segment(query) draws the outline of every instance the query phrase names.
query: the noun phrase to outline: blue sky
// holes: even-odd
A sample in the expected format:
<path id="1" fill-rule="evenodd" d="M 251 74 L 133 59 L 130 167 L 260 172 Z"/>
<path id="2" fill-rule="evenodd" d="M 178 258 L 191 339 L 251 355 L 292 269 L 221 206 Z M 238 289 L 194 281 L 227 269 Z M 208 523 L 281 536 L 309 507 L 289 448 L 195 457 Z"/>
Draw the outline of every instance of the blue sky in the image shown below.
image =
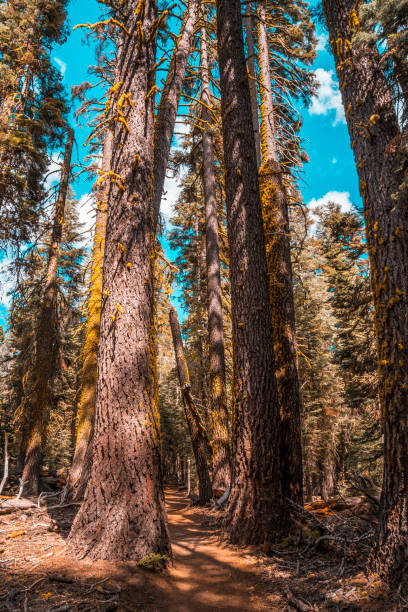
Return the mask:
<path id="1" fill-rule="evenodd" d="M 345 209 L 349 209 L 351 202 L 361 209 L 361 201 L 358 189 L 358 181 L 345 120 L 332 56 L 327 49 L 327 38 L 324 33 L 320 33 L 317 59 L 313 67 L 320 84 L 317 97 L 312 101 L 311 107 L 303 111 L 304 123 L 302 135 L 305 140 L 305 147 L 310 158 L 310 163 L 306 164 L 301 187 L 304 200 L 311 208 L 330 200 L 337 201 Z M 69 21 L 70 36 L 66 42 L 53 50 L 52 57 L 62 72 L 66 88 L 69 92 L 72 85 L 78 85 L 88 79 L 88 66 L 94 62 L 93 48 L 84 39 L 87 31 L 81 28 L 73 31 L 73 26 L 79 23 L 96 22 L 100 13 L 100 6 L 96 0 L 70 0 Z M 89 182 L 82 180 L 75 183 L 74 188 L 78 198 L 82 198 L 81 218 L 91 225 L 92 219 L 90 206 L 85 204 L 92 186 Z M 176 181 L 168 181 L 166 185 L 167 197 L 163 204 L 163 213 L 167 215 L 171 214 L 171 206 L 179 193 Z M 86 150 L 83 146 L 89 132 L 86 127 L 76 127 L 76 136 L 80 158 L 84 157 Z M 7 310 L 7 284 L 0 289 L 0 324 L 5 325 Z M 169 252 L 169 258 L 175 257 Z"/>

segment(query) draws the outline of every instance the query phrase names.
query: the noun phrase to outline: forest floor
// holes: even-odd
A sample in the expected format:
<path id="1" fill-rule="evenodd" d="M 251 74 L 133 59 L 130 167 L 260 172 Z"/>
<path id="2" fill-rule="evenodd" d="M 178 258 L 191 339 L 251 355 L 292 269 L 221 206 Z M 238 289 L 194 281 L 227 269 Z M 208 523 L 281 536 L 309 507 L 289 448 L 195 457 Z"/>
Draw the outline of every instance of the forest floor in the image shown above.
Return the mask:
<path id="1" fill-rule="evenodd" d="M 280 611 L 331 611 L 336 612 L 366 610 L 389 612 L 408 609 L 401 597 L 393 597 L 385 591 L 379 582 L 369 578 L 362 572 L 369 547 L 366 536 L 367 522 L 353 515 L 345 517 L 329 512 L 327 517 L 319 515 L 318 524 L 327 523 L 326 538 L 318 542 L 319 535 L 301 550 L 285 544 L 266 555 L 254 549 L 236 549 L 219 540 L 220 513 L 212 509 L 194 507 L 176 487 L 165 490 L 175 564 L 167 571 L 155 572 L 140 568 L 134 563 L 119 563 L 74 561 L 65 554 L 67 534 L 78 507 L 72 505 L 67 507 L 32 508 L 2 515 L 0 501 L 0 611 L 15 612 L 155 612 Z M 351 531 L 363 534 L 353 538 L 347 534 Z"/>

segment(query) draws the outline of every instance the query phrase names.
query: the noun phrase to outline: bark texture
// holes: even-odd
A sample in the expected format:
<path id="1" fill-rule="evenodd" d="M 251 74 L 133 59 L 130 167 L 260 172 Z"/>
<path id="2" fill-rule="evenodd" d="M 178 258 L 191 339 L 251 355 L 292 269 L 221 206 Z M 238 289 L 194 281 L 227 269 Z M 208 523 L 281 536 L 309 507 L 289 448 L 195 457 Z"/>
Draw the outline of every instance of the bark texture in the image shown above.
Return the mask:
<path id="1" fill-rule="evenodd" d="M 213 495 L 207 457 L 208 450 L 207 437 L 204 427 L 197 412 L 191 393 L 191 386 L 188 366 L 185 354 L 177 312 L 174 308 L 170 308 L 169 317 L 172 334 L 178 376 L 184 404 L 186 420 L 191 439 L 198 477 L 199 491 L 199 503 L 203 504 L 207 503 L 212 499 Z"/>
<path id="2" fill-rule="evenodd" d="M 230 486 L 231 474 L 229 439 L 229 420 L 225 389 L 225 348 L 223 322 L 221 275 L 219 245 L 219 236 L 215 173 L 214 166 L 214 153 L 211 127 L 211 100 L 209 78 L 209 68 L 206 29 L 204 25 L 201 29 L 201 42 L 202 100 L 203 106 L 202 117 L 205 123 L 202 139 L 203 155 L 203 183 L 205 206 L 206 257 L 208 326 L 210 395 L 209 418 L 210 434 L 213 446 L 213 471 L 212 478 L 214 487 L 218 489 Z"/>
<path id="3" fill-rule="evenodd" d="M 160 212 L 160 207 L 174 130 L 182 87 L 195 31 L 195 27 L 199 17 L 201 0 L 188 0 L 183 20 L 174 50 L 159 106 L 155 123 L 154 144 L 154 162 L 153 166 L 154 180 L 154 224 L 157 224 Z"/>
<path id="4" fill-rule="evenodd" d="M 103 296 L 98 363 L 98 374 L 91 474 L 85 495 L 85 500 L 75 520 L 69 538 L 69 550 L 78 558 L 118 560 L 139 560 L 150 554 L 170 555 L 170 551 L 162 481 L 156 364 L 153 270 L 156 248 L 153 226 L 153 97 L 149 94 L 153 85 L 156 43 L 157 9 L 155 0 L 130 0 L 126 6 L 125 30 L 119 45 L 117 65 L 119 104 L 127 95 L 130 102 L 117 118 L 114 136 L 111 170 L 106 178 L 111 180 L 103 276 Z"/>
<path id="5" fill-rule="evenodd" d="M 371 267 L 376 331 L 378 341 L 379 387 L 384 426 L 384 477 L 381 501 L 381 514 L 377 541 L 371 559 L 371 567 L 390 583 L 398 583 L 407 567 L 408 551 L 408 321 L 408 208 L 405 200 L 396 200 L 391 196 L 397 192 L 401 178 L 396 171 L 395 158 L 401 136 L 391 97 L 376 48 L 363 45 L 353 46 L 350 14 L 355 8 L 355 0 L 325 0 L 323 5 L 336 65 L 353 150 L 360 181 L 360 192 L 363 200 L 367 239 Z"/>
<path id="6" fill-rule="evenodd" d="M 277 143 L 272 86 L 270 72 L 270 61 L 266 27 L 265 1 L 261 0 L 258 4 L 258 37 L 260 84 L 262 164 L 260 171 L 261 195 L 269 279 L 269 291 L 273 325 L 276 374 L 281 420 L 281 472 L 283 496 L 292 500 L 299 504 L 303 504 L 303 477 L 300 416 L 301 412 L 301 401 L 299 380 L 292 270 L 288 205 L 288 199 L 277 154 Z"/>
<path id="7" fill-rule="evenodd" d="M 27 426 L 24 431 L 24 438 L 26 445 L 24 465 L 22 478 L 25 483 L 24 491 L 26 495 L 36 495 L 38 491 L 42 447 L 44 439 L 49 396 L 49 386 L 53 373 L 57 324 L 56 316 L 57 280 L 60 249 L 62 238 L 66 201 L 71 169 L 71 158 L 74 139 L 74 130 L 69 130 L 65 151 L 58 196 L 54 215 L 51 242 L 48 255 L 47 270 L 44 290 L 35 337 L 35 353 L 32 367 L 27 375 L 26 392 L 22 406 L 27 415 Z"/>
<path id="8" fill-rule="evenodd" d="M 231 284 L 234 361 L 234 397 L 235 411 L 233 456 L 235 461 L 226 529 L 232 541 L 238 543 L 257 544 L 272 541 L 286 528 L 286 515 L 282 500 L 280 482 L 279 447 L 280 422 L 276 382 L 274 371 L 273 332 L 269 296 L 265 246 L 249 87 L 245 59 L 240 1 L 236 0 L 217 0 L 218 47 L 221 83 L 224 153 L 226 169 L 226 192 Z"/>
<path id="9" fill-rule="evenodd" d="M 68 481 L 69 495 L 71 499 L 76 500 L 83 498 L 90 473 L 90 460 L 88 449 L 92 433 L 96 398 L 98 346 L 99 344 L 102 298 L 103 266 L 104 257 L 108 199 L 110 182 L 107 178 L 111 165 L 113 137 L 113 131 L 107 130 L 105 137 L 102 164 L 99 178 L 97 182 L 97 208 L 92 255 L 92 263 L 84 347 L 84 360 L 82 368 L 80 394 L 78 405 L 76 438 L 74 455 Z"/>
<path id="10" fill-rule="evenodd" d="M 258 89 L 257 82 L 256 54 L 255 49 L 253 31 L 253 16 L 251 7 L 249 4 L 244 15 L 244 22 L 246 38 L 246 43 L 248 58 L 247 57 L 249 82 L 251 98 L 252 118 L 255 139 L 257 163 L 258 168 L 262 165 L 261 150 L 261 136 L 259 114 Z"/>

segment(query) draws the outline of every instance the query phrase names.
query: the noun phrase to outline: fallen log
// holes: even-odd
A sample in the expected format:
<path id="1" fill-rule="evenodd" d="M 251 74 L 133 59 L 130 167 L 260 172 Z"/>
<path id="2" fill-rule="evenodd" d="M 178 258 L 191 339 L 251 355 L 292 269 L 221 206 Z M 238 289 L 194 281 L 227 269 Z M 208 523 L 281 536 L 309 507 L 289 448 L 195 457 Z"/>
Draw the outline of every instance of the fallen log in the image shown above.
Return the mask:
<path id="1" fill-rule="evenodd" d="M 226 491 L 223 494 L 216 502 L 216 507 L 219 508 L 227 501 L 228 501 L 231 490 L 229 486 Z"/>
<path id="2" fill-rule="evenodd" d="M 29 500 L 25 499 L 11 498 L 13 499 L 6 499 L 0 503 L 0 515 L 9 514 L 15 511 L 20 510 L 24 510 L 32 508 L 35 508 L 35 504 Z"/>
<path id="3" fill-rule="evenodd" d="M 345 510 L 351 510 L 365 503 L 370 496 L 364 493 L 364 496 L 345 497 L 341 497 L 324 500 L 317 500 L 312 502 L 306 503 L 304 507 L 306 511 L 310 512 L 317 516 L 330 516 L 337 512 L 341 512 Z M 376 499 L 372 498 L 375 503 L 378 503 Z"/>

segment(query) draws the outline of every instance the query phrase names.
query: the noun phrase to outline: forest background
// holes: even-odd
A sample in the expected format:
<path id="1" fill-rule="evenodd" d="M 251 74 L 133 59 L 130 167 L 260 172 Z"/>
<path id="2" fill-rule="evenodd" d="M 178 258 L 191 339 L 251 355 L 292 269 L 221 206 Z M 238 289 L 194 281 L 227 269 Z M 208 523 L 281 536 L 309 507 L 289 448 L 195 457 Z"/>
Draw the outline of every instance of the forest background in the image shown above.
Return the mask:
<path id="1" fill-rule="evenodd" d="M 328 47 L 328 35 L 318 26 L 318 37 L 317 56 L 313 66 L 320 87 L 309 108 L 301 110 L 304 123 L 301 130 L 301 135 L 305 140 L 310 162 L 304 166 L 301 188 L 304 201 L 310 210 L 330 201 L 338 203 L 343 211 L 349 211 L 353 203 L 359 210 L 362 205 L 358 187 L 358 179 L 351 149 L 333 58 Z M 88 79 L 88 66 L 94 63 L 94 47 L 85 38 L 83 29 L 72 30 L 77 23 L 97 22 L 101 7 L 96 0 L 71 0 L 68 7 L 69 37 L 65 43 L 54 48 L 52 54 L 53 61 L 60 68 L 65 89 L 69 92 L 72 86 L 77 86 Z M 81 222 L 85 224 L 85 229 L 92 227 L 94 220 L 94 213 L 90 196 L 92 180 L 85 180 L 82 176 L 74 185 L 75 195 L 80 201 L 78 209 Z M 0 325 L 7 328 L 7 313 L 10 302 L 9 292 L 14 284 L 5 271 L 8 261 L 6 254 L 0 252 Z M 165 189 L 167 193 L 162 202 L 162 212 L 168 222 L 180 190 L 178 179 L 167 179 Z M 76 126 L 76 137 L 78 148 L 73 155 L 82 161 L 86 154 L 86 150 L 83 146 L 91 130 L 82 122 L 80 127 Z M 163 243 L 168 255 L 172 257 L 171 247 L 164 238 Z M 91 243 L 91 235 L 85 232 L 84 239 L 89 247 Z M 180 123 L 177 128 L 178 133 L 182 131 Z M 176 136 L 173 144 L 178 145 Z"/>
<path id="2" fill-rule="evenodd" d="M 287 533 L 285 499 L 299 507 L 306 500 L 364 489 L 378 505 L 383 463 L 379 388 L 385 424 L 384 514 L 379 533 L 391 542 L 395 556 L 379 541 L 378 549 L 393 579 L 402 568 L 400 534 L 385 527 L 389 509 L 403 513 L 406 422 L 397 421 L 408 389 L 405 370 L 407 273 L 406 208 L 394 196 L 405 191 L 405 156 L 397 173 L 390 165 L 401 154 L 406 117 L 406 86 L 404 29 L 387 75 L 376 63 L 392 59 L 381 56 L 370 24 L 370 45 L 365 41 L 355 9 L 328 0 L 323 4 L 342 91 L 341 98 L 318 5 L 311 15 L 302 0 L 288 1 L 289 15 L 281 17 L 282 4 L 274 3 L 273 25 L 291 40 L 267 40 L 265 2 L 258 2 L 257 27 L 261 128 L 253 86 L 251 126 L 250 73 L 247 80 L 239 0 L 217 3 L 218 57 L 217 65 L 214 20 L 193 30 L 200 0 L 190 0 L 177 37 L 182 2 L 170 6 L 155 20 L 156 3 L 128 1 L 129 14 L 107 0 L 101 0 L 90 15 L 73 3 L 66 29 L 53 12 L 63 4 L 32 5 L 32 19 L 20 17 L 20 5 L 3 4 L 3 25 L 17 22 L 22 45 L 12 48 L 13 27 L 0 30 L 3 56 L 24 50 L 26 32 L 44 27 L 45 52 L 35 63 L 36 41 L 17 61 L 22 73 L 3 62 L 3 112 L 6 130 L 0 185 L 7 200 L 0 229 L 17 251 L 5 250 L 2 262 L 5 296 L 12 298 L 6 335 L 1 334 L 0 428 L 10 435 L 11 487 L 17 486 L 20 472 L 26 493 L 36 495 L 54 476 L 69 478 L 65 493 L 81 500 L 86 486 L 86 496 L 69 538 L 74 553 L 108 559 L 118 548 L 123 558 L 142 558 L 146 553 L 170 553 L 164 507 L 161 457 L 167 482 L 185 482 L 187 459 L 194 459 L 198 501 L 204 504 L 232 484 L 226 523 L 231 541 L 269 545 L 278 532 Z M 61 172 L 61 180 L 47 179 L 59 194 L 55 202 L 42 193 L 42 180 L 51 154 L 51 171 Z M 72 128 L 66 129 L 60 80 L 74 93 Z M 99 3 L 126 18 L 126 26 L 114 17 L 97 23 Z M 92 259 L 88 237 L 92 235 L 92 195 L 98 193 Z M 250 15 L 245 15 L 249 71 L 252 58 Z M 166 181 L 162 223 L 159 211 L 166 165 L 173 178 Z M 278 66 L 270 86 L 268 42 Z M 339 11 L 347 36 L 333 39 Z M 169 159 L 177 97 L 183 97 Z M 9 116 L 16 94 L 6 95 L 18 75 L 21 91 Z M 110 83 L 107 90 L 88 82 L 87 65 L 95 63 L 88 79 Z M 361 214 L 354 163 L 357 167 L 366 225 Z M 281 27 L 294 10 L 299 25 Z M 189 46 L 194 40 L 191 61 L 182 84 Z M 252 141 L 261 131 L 262 159 Z M 53 39 L 68 39 L 63 47 L 50 47 Z M 347 119 L 355 161 L 348 150 Z M 88 27 L 89 50 L 80 40 Z M 156 64 L 155 35 L 162 58 Z M 173 300 L 184 323 L 181 333 Z M 23 195 L 21 207 L 16 207 L 15 193 Z M 53 124 L 45 137 L 43 120 Z M 372 264 L 372 295 L 367 250 Z M 133 474 L 141 481 L 136 495 Z M 379 350 L 377 376 L 375 333 Z M 278 229 L 272 215 L 282 216 Z M 165 250 L 155 243 L 157 231 Z M 279 57 L 282 47 L 291 59 Z M 96 139 L 86 153 L 82 146 Z M 45 23 L 36 17 L 44 9 Z M 68 186 L 71 169 L 76 179 Z M 118 44 L 116 58 L 110 45 Z M 102 538 L 99 524 L 107 525 Z"/>

